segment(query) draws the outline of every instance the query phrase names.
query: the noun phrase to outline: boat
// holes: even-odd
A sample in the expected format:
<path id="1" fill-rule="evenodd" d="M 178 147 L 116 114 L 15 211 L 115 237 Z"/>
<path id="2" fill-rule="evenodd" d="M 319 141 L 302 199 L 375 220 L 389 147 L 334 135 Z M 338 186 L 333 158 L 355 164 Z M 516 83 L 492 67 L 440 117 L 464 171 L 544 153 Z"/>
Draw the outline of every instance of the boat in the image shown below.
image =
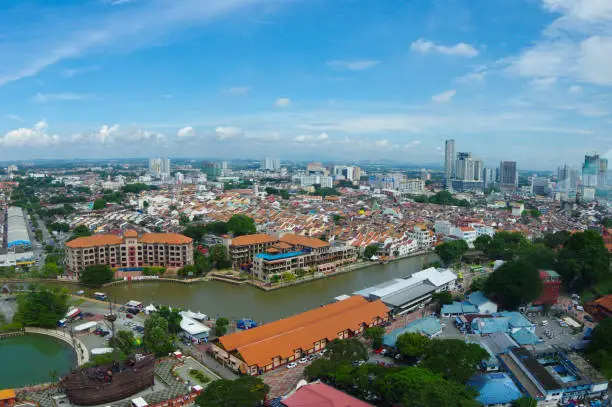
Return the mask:
<path id="1" fill-rule="evenodd" d="M 104 365 L 94 367 L 78 369 L 72 372 L 61 381 L 60 385 L 65 391 L 68 398 L 72 404 L 88 406 L 105 404 L 126 398 L 154 385 L 154 373 L 155 359 L 154 355 L 143 355 L 137 354 L 123 362 L 114 362 Z"/>

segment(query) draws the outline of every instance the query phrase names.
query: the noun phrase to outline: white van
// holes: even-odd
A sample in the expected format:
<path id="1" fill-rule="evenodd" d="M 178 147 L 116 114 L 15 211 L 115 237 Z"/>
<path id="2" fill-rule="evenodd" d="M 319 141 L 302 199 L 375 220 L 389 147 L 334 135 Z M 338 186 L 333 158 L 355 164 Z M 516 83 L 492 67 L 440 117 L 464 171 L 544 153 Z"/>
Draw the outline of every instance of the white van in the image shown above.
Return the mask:
<path id="1" fill-rule="evenodd" d="M 548 324 L 548 320 L 545 320 L 541 321 L 541 326 L 547 326 Z"/>

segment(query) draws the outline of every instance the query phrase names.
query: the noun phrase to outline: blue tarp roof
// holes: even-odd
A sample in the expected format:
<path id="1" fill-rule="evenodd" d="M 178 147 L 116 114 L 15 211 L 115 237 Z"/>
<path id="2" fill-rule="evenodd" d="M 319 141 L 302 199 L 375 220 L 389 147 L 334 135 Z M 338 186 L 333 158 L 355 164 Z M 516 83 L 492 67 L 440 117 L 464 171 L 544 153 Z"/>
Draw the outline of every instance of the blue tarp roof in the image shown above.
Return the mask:
<path id="1" fill-rule="evenodd" d="M 481 291 L 477 291 L 472 293 L 468 296 L 468 298 L 469 302 L 477 306 L 480 306 L 489 302 L 491 302 Z"/>
<path id="2" fill-rule="evenodd" d="M 509 376 L 505 373 L 492 373 L 488 374 L 478 374 L 472 377 L 468 382 L 468 384 L 474 387 L 479 393 L 476 399 L 478 401 L 483 405 L 508 404 L 522 396 L 521 392 L 517 387 Z"/>
<path id="3" fill-rule="evenodd" d="M 441 310 L 441 314 L 463 314 L 476 313 L 479 311 L 475 305 L 465 302 L 458 302 L 456 301 L 451 304 L 446 304 L 442 306 Z"/>
<path id="4" fill-rule="evenodd" d="M 510 335 L 519 345 L 532 345 L 540 342 L 539 337 L 529 330 L 524 328 Z"/>
<path id="5" fill-rule="evenodd" d="M 255 256 L 258 258 L 262 258 L 265 260 L 270 261 L 284 259 L 301 255 L 305 254 L 304 252 L 300 251 L 294 251 L 296 252 L 291 252 L 273 255 L 265 253 L 260 253 Z"/>
<path id="6" fill-rule="evenodd" d="M 427 317 L 415 321 L 401 328 L 396 329 L 383 337 L 383 344 L 388 347 L 394 347 L 398 336 L 399 336 L 405 333 L 420 333 L 431 337 L 433 336 L 442 330 L 440 323 L 435 317 Z"/>
<path id="7" fill-rule="evenodd" d="M 472 329 L 475 333 L 488 334 L 498 332 L 505 332 L 507 333 L 516 328 L 529 328 L 533 327 L 533 324 L 521 314 L 517 312 L 512 311 L 510 312 L 502 312 L 493 315 L 493 318 L 477 318 L 472 321 Z"/>

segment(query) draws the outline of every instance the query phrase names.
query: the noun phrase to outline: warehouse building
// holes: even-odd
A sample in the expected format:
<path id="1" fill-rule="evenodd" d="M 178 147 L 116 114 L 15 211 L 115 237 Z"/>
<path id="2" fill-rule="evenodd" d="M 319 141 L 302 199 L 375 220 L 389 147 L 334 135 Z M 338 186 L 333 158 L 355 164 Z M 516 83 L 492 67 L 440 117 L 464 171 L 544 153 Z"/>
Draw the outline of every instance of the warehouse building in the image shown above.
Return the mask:
<path id="1" fill-rule="evenodd" d="M 359 295 L 370 300 L 380 300 L 391 309 L 392 315 L 401 315 L 412 311 L 431 301 L 432 295 L 437 292 L 448 291 L 453 289 L 456 283 L 457 277 L 453 272 L 448 269 L 439 269 L 432 267 L 413 274 L 406 278 L 401 278 L 395 279 L 355 292 L 354 295 Z"/>
<path id="2" fill-rule="evenodd" d="M 22 208 L 18 207 L 9 207 L 7 213 L 7 248 L 26 247 L 31 246 L 29 235 Z"/>
<path id="3" fill-rule="evenodd" d="M 353 296 L 347 299 L 329 304 L 312 310 L 251 329 L 223 336 L 211 346 L 216 358 L 223 361 L 229 367 L 244 374 L 258 375 L 325 349 L 327 344 L 335 339 L 344 339 L 359 335 L 369 327 L 381 325 L 388 320 L 388 308 L 380 301 L 368 301 L 360 296 Z"/>

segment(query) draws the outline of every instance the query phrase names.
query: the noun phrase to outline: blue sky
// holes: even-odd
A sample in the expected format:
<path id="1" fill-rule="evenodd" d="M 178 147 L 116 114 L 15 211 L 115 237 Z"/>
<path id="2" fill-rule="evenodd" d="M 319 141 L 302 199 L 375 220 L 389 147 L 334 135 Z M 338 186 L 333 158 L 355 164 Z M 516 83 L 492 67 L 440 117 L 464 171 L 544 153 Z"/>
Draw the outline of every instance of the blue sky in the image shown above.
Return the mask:
<path id="1" fill-rule="evenodd" d="M 160 155 L 177 157 L 260 158 L 343 160 L 386 159 L 424 163 L 441 161 L 444 138 L 456 138 L 457 151 L 470 151 L 490 166 L 504 159 L 517 160 L 522 168 L 547 169 L 565 163 L 577 165 L 585 153 L 595 151 L 610 156 L 612 137 L 612 0 L 91 0 L 4 0 L 0 4 L 0 159 L 145 157 Z"/>

